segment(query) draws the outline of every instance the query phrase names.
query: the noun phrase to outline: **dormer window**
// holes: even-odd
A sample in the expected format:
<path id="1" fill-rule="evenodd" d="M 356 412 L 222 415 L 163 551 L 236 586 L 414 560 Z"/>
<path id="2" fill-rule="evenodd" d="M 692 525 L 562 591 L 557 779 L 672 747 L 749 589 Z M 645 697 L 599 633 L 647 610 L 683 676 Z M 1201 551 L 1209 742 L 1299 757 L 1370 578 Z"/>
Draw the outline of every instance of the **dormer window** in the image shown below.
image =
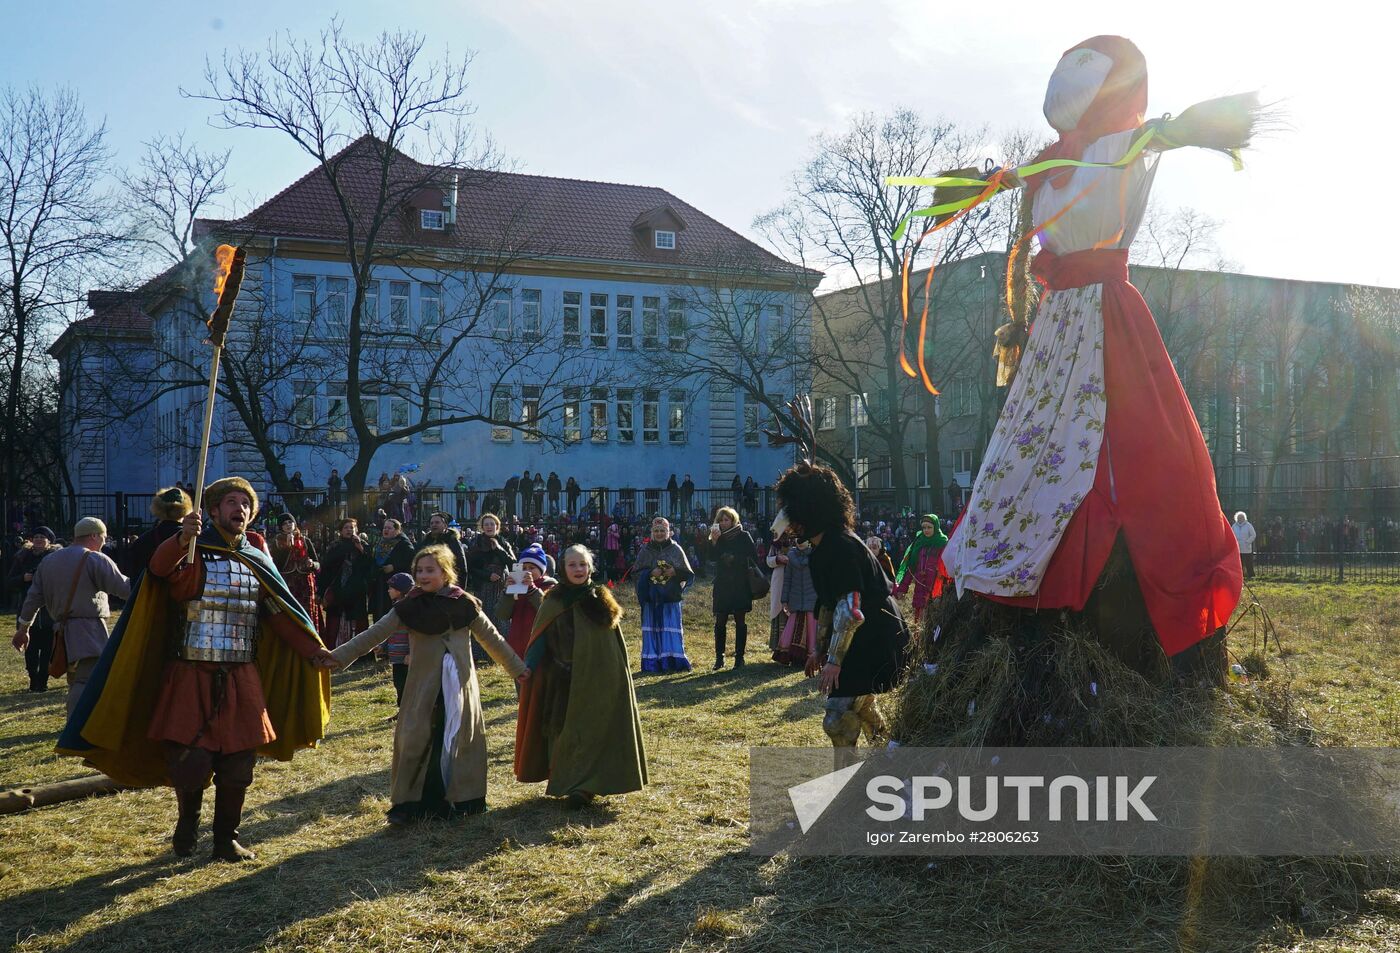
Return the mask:
<path id="1" fill-rule="evenodd" d="M 424 230 L 428 230 L 443 231 L 445 227 L 445 213 L 441 210 L 436 210 L 422 209 L 420 212 L 420 227 Z"/>
<path id="2" fill-rule="evenodd" d="M 654 231 L 654 240 L 655 248 L 665 250 L 674 250 L 676 247 L 676 232 L 668 230 L 658 230 Z"/>

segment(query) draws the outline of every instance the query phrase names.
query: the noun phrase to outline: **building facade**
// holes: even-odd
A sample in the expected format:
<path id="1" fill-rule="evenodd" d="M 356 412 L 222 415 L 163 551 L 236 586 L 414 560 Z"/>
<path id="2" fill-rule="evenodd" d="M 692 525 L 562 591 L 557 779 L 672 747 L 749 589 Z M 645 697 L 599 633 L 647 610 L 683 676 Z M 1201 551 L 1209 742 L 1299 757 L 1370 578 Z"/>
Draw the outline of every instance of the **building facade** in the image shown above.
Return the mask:
<path id="1" fill-rule="evenodd" d="M 455 172 L 423 176 L 426 187 L 407 190 L 372 261 L 354 255 L 325 176 L 317 169 L 241 220 L 201 222 L 201 245 L 188 262 L 118 301 L 97 294 L 91 317 L 69 329 L 51 351 L 61 365 L 70 466 L 83 487 L 137 493 L 195 476 L 209 352 L 203 321 L 212 301 L 202 266 L 216 240 L 241 244 L 248 253 L 247 273 L 228 339 L 208 473 L 246 473 L 261 489 L 285 491 L 295 474 L 309 490 L 324 488 L 332 471 L 374 486 L 381 474 L 407 473 L 416 485 L 451 488 L 459 479 L 483 493 L 524 472 L 574 477 L 583 487 L 654 488 L 689 476 L 697 487 L 728 486 L 736 475 L 768 482 L 792 455 L 748 438 L 756 412 L 737 390 L 703 372 L 716 314 L 733 313 L 761 323 L 764 339 L 801 332 L 818 274 L 786 264 L 662 189 L 501 173 L 468 188 Z M 793 363 L 769 385 L 789 395 L 806 389 L 805 366 Z M 85 436 L 96 431 L 106 435 L 100 460 Z M 362 452 L 361 433 L 380 444 Z M 396 168 L 422 168 L 399 155 Z"/>
<path id="2" fill-rule="evenodd" d="M 1349 506 L 1326 495 L 1333 489 L 1348 491 L 1354 510 L 1396 519 L 1400 468 L 1400 290 L 1273 278 L 1224 272 L 1132 266 L 1131 279 L 1147 301 L 1193 407 L 1214 462 L 1223 507 L 1271 512 Z M 975 477 L 1006 392 L 994 387 L 993 331 L 1005 321 L 1005 256 L 992 252 L 939 267 L 925 357 L 938 397 L 927 395 L 919 380 L 887 372 L 877 336 L 859 332 L 873 322 L 871 303 L 886 300 L 851 288 L 817 297 L 813 322 L 857 329 L 845 339 L 875 344 L 861 359 L 870 372 L 857 381 L 848 371 L 858 361 L 817 352 L 814 390 L 819 438 L 854 461 L 865 501 L 917 511 L 954 512 Z M 902 455 L 904 486 L 896 486 L 894 455 Z M 843 339 L 841 333 L 816 334 L 817 343 Z M 916 324 L 923 304 L 916 297 L 910 311 Z M 921 272 L 911 277 L 911 287 L 922 288 Z"/>

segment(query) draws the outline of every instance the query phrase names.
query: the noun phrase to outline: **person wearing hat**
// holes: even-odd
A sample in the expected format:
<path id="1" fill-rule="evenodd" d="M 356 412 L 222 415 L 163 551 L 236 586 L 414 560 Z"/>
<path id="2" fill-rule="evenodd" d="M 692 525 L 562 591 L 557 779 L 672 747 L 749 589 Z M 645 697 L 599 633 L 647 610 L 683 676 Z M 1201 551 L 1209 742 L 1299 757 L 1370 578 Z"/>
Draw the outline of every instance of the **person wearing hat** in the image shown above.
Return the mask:
<path id="1" fill-rule="evenodd" d="M 70 545 L 48 555 L 37 565 L 20 611 L 16 632 L 12 643 L 20 652 L 27 652 L 30 630 L 42 608 L 54 622 L 53 657 L 49 670 L 52 676 L 65 675 L 68 683 L 67 710 L 71 714 L 108 641 L 108 631 L 105 620 L 110 611 L 108 597 L 128 598 L 130 590 L 129 581 L 111 558 L 101 551 L 107 535 L 105 523 L 95 517 L 85 517 L 76 523 Z"/>
<path id="2" fill-rule="evenodd" d="M 47 691 L 54 636 L 53 621 L 46 609 L 41 606 L 30 629 L 29 640 L 24 653 L 30 682 L 29 692 Z M 46 526 L 38 526 L 31 533 L 12 565 L 9 579 L 11 586 L 17 590 L 21 605 L 27 595 L 38 567 L 44 558 L 57 550 L 53 531 Z"/>
<path id="3" fill-rule="evenodd" d="M 321 643 L 310 620 L 280 575 L 261 536 L 249 530 L 258 508 L 257 491 L 242 477 L 217 480 L 203 494 L 209 523 L 193 512 L 182 518 L 181 531 L 158 546 L 59 741 L 59 752 L 80 756 L 120 783 L 141 788 L 167 784 L 175 789 L 179 814 L 172 839 L 177 856 L 190 856 L 197 843 L 203 793 L 212 776 L 214 787 L 214 859 L 246 861 L 255 856 L 238 842 L 238 825 L 258 754 L 285 760 L 323 737 L 329 709 L 329 653 Z"/>
<path id="4" fill-rule="evenodd" d="M 497 602 L 495 613 L 497 621 L 507 629 L 506 640 L 513 650 L 522 657 L 528 644 L 538 610 L 544 596 L 557 582 L 549 574 L 551 560 L 540 545 L 532 544 L 521 551 L 517 564 L 525 573 L 525 583 L 529 588 L 525 594 L 512 593 L 507 588 Z"/>
<path id="5" fill-rule="evenodd" d="M 949 539 L 941 531 L 939 517 L 930 513 L 920 518 L 920 529 L 908 547 L 895 575 L 894 596 L 902 598 L 912 582 L 914 589 L 913 604 L 915 625 L 920 622 L 924 610 L 930 600 L 941 594 L 938 569 L 938 562 Z"/>
<path id="6" fill-rule="evenodd" d="M 410 646 L 408 630 L 406 626 L 401 626 L 383 642 L 384 653 L 391 664 L 391 674 L 396 694 L 396 707 L 401 707 L 404 687 L 407 680 Z M 390 609 L 407 595 L 414 587 L 413 577 L 409 573 L 401 571 L 391 575 L 387 581 L 386 588 Z M 387 610 L 381 616 L 387 614 Z"/>
<path id="7" fill-rule="evenodd" d="M 180 531 L 181 520 L 193 510 L 193 504 L 187 493 L 178 485 L 159 490 L 152 499 L 151 512 L 157 521 L 156 525 L 140 537 L 131 548 L 129 566 L 133 576 L 144 571 L 159 545 Z"/>

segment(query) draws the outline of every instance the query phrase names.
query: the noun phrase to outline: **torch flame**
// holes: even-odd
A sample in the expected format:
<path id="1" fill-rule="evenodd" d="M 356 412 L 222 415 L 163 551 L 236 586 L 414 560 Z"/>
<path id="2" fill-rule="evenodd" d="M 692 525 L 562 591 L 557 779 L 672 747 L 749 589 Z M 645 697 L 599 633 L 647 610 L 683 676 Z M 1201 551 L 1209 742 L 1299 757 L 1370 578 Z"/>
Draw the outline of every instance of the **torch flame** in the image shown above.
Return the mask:
<path id="1" fill-rule="evenodd" d="M 214 296 L 217 300 L 222 293 L 226 281 L 231 271 L 236 249 L 232 245 L 220 244 L 214 252 L 215 264 Z"/>

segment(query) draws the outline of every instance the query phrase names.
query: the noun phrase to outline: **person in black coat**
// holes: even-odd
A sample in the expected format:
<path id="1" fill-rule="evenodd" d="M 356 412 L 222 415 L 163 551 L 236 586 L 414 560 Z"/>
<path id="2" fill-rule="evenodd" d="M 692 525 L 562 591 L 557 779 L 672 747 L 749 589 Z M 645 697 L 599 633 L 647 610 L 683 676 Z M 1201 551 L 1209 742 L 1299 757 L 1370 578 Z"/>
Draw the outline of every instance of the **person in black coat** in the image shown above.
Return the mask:
<path id="1" fill-rule="evenodd" d="M 670 512 L 673 517 L 679 515 L 679 485 L 676 474 L 672 473 L 667 482 L 666 487 Z"/>
<path id="2" fill-rule="evenodd" d="M 820 689 L 827 696 L 823 727 L 837 750 L 853 748 L 863 732 L 870 744 L 882 743 L 886 729 L 875 697 L 895 687 L 903 676 L 909 633 L 887 578 L 868 547 L 853 533 L 855 513 L 850 493 L 830 468 L 803 462 L 785 473 L 775 488 L 780 511 L 775 533 L 785 521 L 793 532 L 814 543 L 809 567 L 817 595 L 819 648 L 825 642 L 825 654 L 808 659 L 807 675 L 821 675 Z"/>
<path id="3" fill-rule="evenodd" d="M 363 540 L 358 536 L 358 521 L 352 517 L 340 520 L 338 537 L 325 552 L 317 579 L 319 591 L 323 594 L 326 624 L 322 638 L 328 647 L 340 645 L 369 627 L 369 595 L 374 573 L 374 560 Z"/>
<path id="4" fill-rule="evenodd" d="M 387 614 L 393 603 L 388 591 L 388 580 L 397 573 L 411 573 L 415 550 L 412 544 L 404 534 L 400 520 L 388 518 L 383 521 L 380 538 L 372 549 L 375 566 L 375 577 L 370 596 L 370 611 L 376 620 Z"/>
<path id="5" fill-rule="evenodd" d="M 140 537 L 132 545 L 128 555 L 130 571 L 128 575 L 133 579 L 147 568 L 151 557 L 158 546 L 181 529 L 181 521 L 193 508 L 192 501 L 183 489 L 177 486 L 161 489 L 153 498 L 150 511 L 157 521 L 155 526 Z"/>
<path id="6" fill-rule="evenodd" d="M 25 661 L 29 679 L 29 691 L 36 693 L 47 691 L 50 665 L 54 643 L 54 623 L 46 609 L 41 607 L 30 626 L 28 643 L 25 647 Z M 37 526 L 30 534 L 28 545 L 20 550 L 12 564 L 9 576 L 10 585 L 18 594 L 18 605 L 22 606 L 30 588 L 39 565 L 43 559 L 62 548 L 55 544 L 55 534 L 47 526 Z"/>
<path id="7" fill-rule="evenodd" d="M 443 545 L 452 553 L 458 580 L 467 580 L 469 569 L 465 551 L 457 531 L 450 526 L 451 519 L 446 513 L 436 512 L 429 519 L 429 530 L 418 543 L 417 552 L 431 545 Z M 395 571 L 412 572 L 411 560 L 403 567 L 398 567 Z"/>
<path id="8" fill-rule="evenodd" d="M 578 511 L 578 500 L 581 493 L 581 488 L 574 477 L 570 476 L 567 481 L 565 489 L 569 516 L 576 516 Z"/>
<path id="9" fill-rule="evenodd" d="M 751 536 L 741 528 L 737 512 L 728 506 L 717 510 L 715 525 L 711 528 L 709 557 L 717 564 L 712 595 L 712 606 L 715 618 L 714 634 L 716 658 L 714 669 L 722 669 L 725 655 L 727 620 L 732 615 L 735 621 L 735 668 L 743 667 L 747 638 L 746 614 L 752 610 L 752 592 L 749 581 L 749 568 L 757 566 L 756 546 Z"/>
<path id="10" fill-rule="evenodd" d="M 546 485 L 548 496 L 549 512 L 555 516 L 559 513 L 562 485 L 557 472 L 551 471 L 547 480 Z"/>

